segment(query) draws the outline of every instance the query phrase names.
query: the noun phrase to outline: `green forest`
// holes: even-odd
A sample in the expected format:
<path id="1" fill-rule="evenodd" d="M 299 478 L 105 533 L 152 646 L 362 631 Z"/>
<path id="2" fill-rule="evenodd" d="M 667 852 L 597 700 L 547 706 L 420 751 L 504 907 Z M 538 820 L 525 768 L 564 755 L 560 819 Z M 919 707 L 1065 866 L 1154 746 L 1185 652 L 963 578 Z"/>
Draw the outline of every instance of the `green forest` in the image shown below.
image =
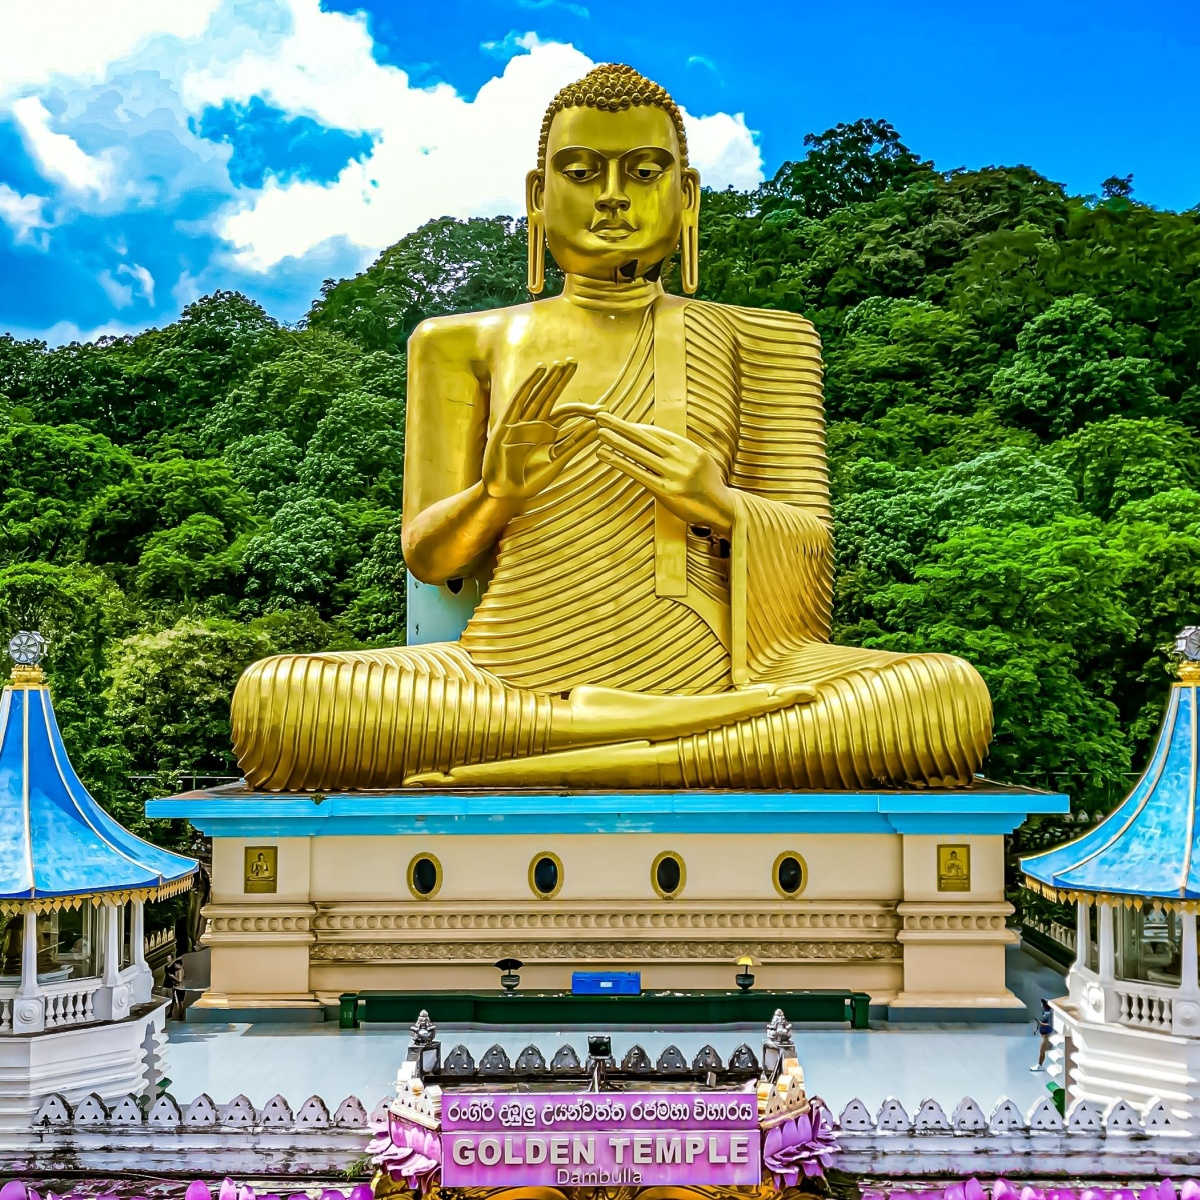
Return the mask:
<path id="1" fill-rule="evenodd" d="M 701 298 L 805 313 L 824 339 L 838 572 L 835 639 L 852 644 L 956 652 L 978 665 L 994 696 L 997 736 L 985 769 L 991 778 L 1069 791 L 1077 814 L 1069 824 L 1049 819 L 1020 833 L 1025 847 L 1056 840 L 1113 807 L 1140 764 L 1161 714 L 1170 669 L 1163 648 L 1180 626 L 1200 619 L 1200 209 L 1180 214 L 1139 204 L 1129 176 L 1107 179 L 1097 195 L 1075 196 L 1027 166 L 941 171 L 907 147 L 887 122 L 862 120 L 805 138 L 803 153 L 754 191 L 705 192 L 701 220 Z M 386 250 L 357 278 L 326 282 L 302 322 L 285 326 L 243 295 L 222 291 L 190 304 L 174 324 L 130 337 L 59 347 L 0 337 L 0 631 L 37 627 L 50 640 L 46 665 L 75 765 L 100 800 L 134 828 L 147 829 L 141 801 L 193 777 L 232 775 L 227 703 L 247 662 L 273 651 L 395 644 L 403 640 L 405 574 L 400 547 L 406 337 L 424 317 L 526 301 L 524 221 L 434 219 Z M 179 843 L 186 831 L 160 827 L 153 835 Z"/>

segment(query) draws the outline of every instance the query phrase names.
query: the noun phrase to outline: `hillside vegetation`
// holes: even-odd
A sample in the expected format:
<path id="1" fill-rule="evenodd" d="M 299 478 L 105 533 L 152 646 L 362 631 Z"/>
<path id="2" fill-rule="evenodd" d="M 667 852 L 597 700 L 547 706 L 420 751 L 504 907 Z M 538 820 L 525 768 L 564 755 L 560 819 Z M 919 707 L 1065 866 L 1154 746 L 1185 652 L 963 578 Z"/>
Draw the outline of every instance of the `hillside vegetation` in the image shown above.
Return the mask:
<path id="1" fill-rule="evenodd" d="M 860 121 L 806 139 L 806 152 L 755 192 L 706 192 L 702 217 L 701 297 L 806 313 L 824 338 L 838 564 L 836 638 L 854 644 L 958 652 L 979 666 L 994 696 L 998 734 L 986 769 L 991 777 L 1068 790 L 1090 820 L 1115 803 L 1161 714 L 1167 673 L 1161 646 L 1200 612 L 1200 214 L 1158 211 L 1138 203 L 1127 179 L 1109 179 L 1100 196 L 1075 197 L 1026 166 L 943 173 L 908 150 L 885 122 Z M 60 717 L 80 770 L 102 800 L 135 826 L 147 791 L 173 786 L 180 773 L 230 774 L 227 699 L 244 664 L 266 653 L 402 641 L 405 578 L 399 540 L 407 334 L 425 316 L 524 301 L 524 223 L 500 218 L 432 221 L 387 250 L 358 278 L 327 283 L 300 327 L 285 328 L 241 294 L 218 293 L 191 304 L 174 324 L 133 337 L 48 350 L 42 343 L 0 340 L 0 631 L 38 626 L 52 643 L 48 662 Z M 1059 822 L 1026 832 L 1027 845 L 1065 832 Z"/>

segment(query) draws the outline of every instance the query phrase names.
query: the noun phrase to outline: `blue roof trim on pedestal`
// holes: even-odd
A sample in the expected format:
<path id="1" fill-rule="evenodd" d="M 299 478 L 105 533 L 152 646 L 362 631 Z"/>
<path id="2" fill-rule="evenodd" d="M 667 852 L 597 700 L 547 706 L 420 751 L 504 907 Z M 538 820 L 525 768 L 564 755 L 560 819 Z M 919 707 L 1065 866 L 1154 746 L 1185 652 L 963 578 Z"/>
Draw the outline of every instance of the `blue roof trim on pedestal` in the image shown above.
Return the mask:
<path id="1" fill-rule="evenodd" d="M 1089 893 L 1183 901 L 1200 900 L 1200 854 L 1197 809 L 1200 778 L 1200 739 L 1197 728 L 1200 711 L 1200 688 L 1192 682 L 1173 685 L 1163 725 L 1149 764 L 1125 801 L 1106 819 L 1082 837 L 1063 846 L 1022 860 L 1022 869 L 1033 884 L 1058 893 Z"/>
<path id="2" fill-rule="evenodd" d="M 95 802 L 72 768 L 56 722 L 48 689 L 42 686 L 6 687 L 0 695 L 0 900 L 51 898 L 158 888 L 187 878 L 198 868 L 194 860 L 154 846 L 126 830 Z"/>
<path id="3" fill-rule="evenodd" d="M 146 802 L 148 816 L 185 819 L 209 836 L 246 838 L 384 835 L 542 835 L 634 833 L 774 834 L 835 833 L 938 835 L 1004 835 L 1032 813 L 1061 813 L 1070 810 L 1066 795 L 1003 787 L 980 780 L 971 788 L 940 791 L 929 789 L 884 792 L 742 791 L 737 790 L 647 791 L 436 790 L 432 789 L 324 794 L 255 792 L 239 784 Z"/>

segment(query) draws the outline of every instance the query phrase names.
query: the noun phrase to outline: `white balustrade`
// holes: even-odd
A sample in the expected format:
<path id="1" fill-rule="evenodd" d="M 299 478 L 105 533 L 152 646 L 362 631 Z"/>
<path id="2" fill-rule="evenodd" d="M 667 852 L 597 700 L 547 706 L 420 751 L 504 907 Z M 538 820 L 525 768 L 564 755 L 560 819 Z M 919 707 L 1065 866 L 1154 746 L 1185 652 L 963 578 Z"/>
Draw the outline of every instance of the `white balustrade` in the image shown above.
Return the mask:
<path id="1" fill-rule="evenodd" d="M 1170 1033 L 1173 1027 L 1173 1004 L 1178 989 L 1115 979 L 1109 986 L 1115 1000 L 1114 1015 L 1117 1022 L 1128 1026 L 1155 1031 Z"/>
<path id="2" fill-rule="evenodd" d="M 102 986 L 101 980 L 96 978 L 66 980 L 65 982 L 43 985 L 42 996 L 45 1007 L 45 1029 L 53 1029 L 88 1023 L 97 1020 L 96 1009 L 96 997 Z"/>
<path id="3" fill-rule="evenodd" d="M 8 1033 L 12 1031 L 12 999 L 8 996 L 0 996 L 0 1033 Z"/>

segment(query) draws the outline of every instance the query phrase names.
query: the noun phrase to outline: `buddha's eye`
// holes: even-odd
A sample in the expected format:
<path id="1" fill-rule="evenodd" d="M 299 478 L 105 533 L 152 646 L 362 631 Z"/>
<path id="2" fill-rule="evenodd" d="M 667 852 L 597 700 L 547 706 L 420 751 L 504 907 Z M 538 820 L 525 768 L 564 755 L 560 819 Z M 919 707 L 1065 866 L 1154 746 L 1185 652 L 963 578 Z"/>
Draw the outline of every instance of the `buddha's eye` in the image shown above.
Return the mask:
<path id="1" fill-rule="evenodd" d="M 561 174 L 566 178 L 574 182 L 587 182 L 597 177 L 598 173 L 597 169 L 592 165 L 579 163 L 574 163 L 561 168 Z"/>
<path id="2" fill-rule="evenodd" d="M 630 176 L 636 180 L 643 182 L 650 182 L 660 177 L 664 170 L 656 164 L 649 162 L 642 162 L 632 165 L 629 169 Z"/>

